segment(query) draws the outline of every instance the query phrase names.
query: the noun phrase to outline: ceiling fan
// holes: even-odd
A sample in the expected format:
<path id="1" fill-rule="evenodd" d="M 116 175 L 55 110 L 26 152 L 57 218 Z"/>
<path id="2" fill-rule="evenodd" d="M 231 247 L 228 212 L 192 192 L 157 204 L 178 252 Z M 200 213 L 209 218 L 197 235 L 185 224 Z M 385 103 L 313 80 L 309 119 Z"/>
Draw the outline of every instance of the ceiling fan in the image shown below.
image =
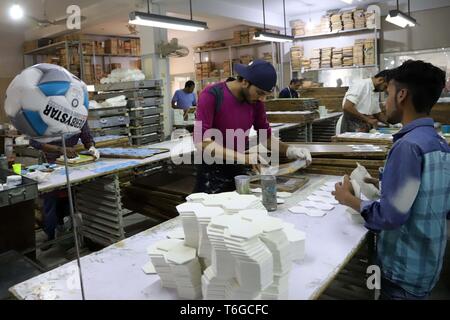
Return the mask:
<path id="1" fill-rule="evenodd" d="M 36 26 L 40 28 L 44 28 L 49 26 L 60 25 L 65 25 L 67 21 L 68 16 L 59 19 L 53 20 L 49 20 L 47 16 L 47 13 L 46 0 L 42 0 L 42 6 L 44 10 L 43 15 L 43 19 L 38 18 L 33 16 L 27 15 L 27 18 L 33 22 Z M 81 16 L 81 23 L 86 22 L 87 18 L 83 16 Z"/>

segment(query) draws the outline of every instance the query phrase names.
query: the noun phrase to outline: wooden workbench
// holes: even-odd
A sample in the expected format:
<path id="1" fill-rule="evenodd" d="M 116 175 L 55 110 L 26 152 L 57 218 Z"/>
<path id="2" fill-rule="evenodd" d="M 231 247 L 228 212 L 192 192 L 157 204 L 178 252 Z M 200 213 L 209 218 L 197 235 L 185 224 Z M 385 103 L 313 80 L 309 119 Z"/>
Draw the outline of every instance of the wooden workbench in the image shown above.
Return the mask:
<path id="1" fill-rule="evenodd" d="M 171 151 L 142 160 L 136 159 L 126 160 L 128 159 L 102 159 L 94 163 L 68 169 L 72 185 L 75 185 L 90 181 L 96 178 L 116 174 L 127 171 L 138 172 L 144 170 L 145 172 L 145 167 L 159 162 L 170 161 L 173 155 L 190 154 L 195 150 L 194 146 L 192 136 L 188 136 L 175 141 L 168 141 L 151 145 L 148 147 L 168 149 Z M 66 179 L 64 167 L 60 166 L 49 177 L 48 181 L 44 183 L 39 183 L 38 188 L 40 193 L 47 193 L 56 190 L 66 188 Z M 298 127 L 298 124 L 281 124 L 273 126 L 273 133 Z M 256 131 L 250 134 L 251 138 L 256 137 Z"/>
<path id="2" fill-rule="evenodd" d="M 334 142 L 343 142 L 351 144 L 351 143 L 360 144 L 371 144 L 384 145 L 391 146 L 393 142 L 393 138 L 392 134 L 376 134 L 356 132 L 347 132 L 333 137 L 332 140 Z"/>
<path id="3" fill-rule="evenodd" d="M 338 206 L 321 219 L 289 213 L 288 209 L 307 197 L 312 192 L 328 181 L 339 181 L 338 177 L 309 175 L 310 181 L 305 189 L 298 191 L 271 215 L 293 224 L 299 229 L 306 232 L 306 255 L 304 261 L 293 264 L 289 284 L 289 300 L 317 299 L 337 274 L 352 257 L 364 242 L 367 231 L 363 226 L 351 221 L 343 206 Z M 112 300 L 120 299 L 129 300 L 166 300 L 177 299 L 176 290 L 161 288 L 160 280 L 157 275 L 146 275 L 141 269 L 150 259 L 145 249 L 160 240 L 165 239 L 169 231 L 181 226 L 181 218 L 176 218 L 83 258 L 81 262 L 87 299 Z M 81 299 L 81 289 L 73 284 L 78 278 L 75 261 L 14 286 L 9 291 L 18 299 L 40 299 L 77 300 Z"/>

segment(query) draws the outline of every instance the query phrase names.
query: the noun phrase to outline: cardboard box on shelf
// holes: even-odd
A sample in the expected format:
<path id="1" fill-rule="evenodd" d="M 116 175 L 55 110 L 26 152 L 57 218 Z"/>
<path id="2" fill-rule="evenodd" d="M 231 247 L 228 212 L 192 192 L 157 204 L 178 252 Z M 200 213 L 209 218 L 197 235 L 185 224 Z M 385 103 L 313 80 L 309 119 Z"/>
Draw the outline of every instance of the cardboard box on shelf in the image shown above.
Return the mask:
<path id="1" fill-rule="evenodd" d="M 330 16 L 331 24 L 331 31 L 334 32 L 340 31 L 343 29 L 342 18 L 341 20 L 342 15 L 340 14 L 334 14 Z"/>
<path id="2" fill-rule="evenodd" d="M 374 12 L 367 12 L 365 13 L 366 23 L 366 27 L 372 29 L 376 27 L 376 13 Z"/>
<path id="3" fill-rule="evenodd" d="M 241 31 L 240 36 L 240 43 L 243 44 L 248 44 L 249 42 L 249 32 L 247 31 Z"/>
<path id="4" fill-rule="evenodd" d="M 38 41 L 36 40 L 30 40 L 32 41 L 28 41 L 24 42 L 23 46 L 23 50 L 25 53 L 36 49 L 38 48 Z"/>
<path id="5" fill-rule="evenodd" d="M 241 32 L 239 31 L 234 31 L 233 34 L 233 39 L 232 44 L 236 45 L 241 43 Z"/>
<path id="6" fill-rule="evenodd" d="M 319 48 L 315 48 L 317 49 L 313 49 L 311 58 L 316 59 L 320 59 L 321 55 L 321 49 Z"/>
<path id="7" fill-rule="evenodd" d="M 353 61 L 354 65 L 364 65 L 364 44 L 357 41 L 359 40 L 355 41 L 355 44 L 353 48 Z"/>
<path id="8" fill-rule="evenodd" d="M 105 41 L 105 53 L 108 54 L 116 55 L 118 52 L 118 39 L 113 38 Z"/>
<path id="9" fill-rule="evenodd" d="M 320 59 L 318 58 L 311 58 L 310 61 L 310 66 L 312 69 L 316 69 L 320 68 Z"/>
<path id="10" fill-rule="evenodd" d="M 355 9 L 353 12 L 353 17 L 356 29 L 361 29 L 366 27 L 366 20 L 365 13 L 363 9 Z"/>
<path id="11" fill-rule="evenodd" d="M 243 55 L 241 56 L 240 57 L 241 63 L 244 64 L 248 65 L 250 62 L 254 60 L 253 56 L 249 55 Z"/>

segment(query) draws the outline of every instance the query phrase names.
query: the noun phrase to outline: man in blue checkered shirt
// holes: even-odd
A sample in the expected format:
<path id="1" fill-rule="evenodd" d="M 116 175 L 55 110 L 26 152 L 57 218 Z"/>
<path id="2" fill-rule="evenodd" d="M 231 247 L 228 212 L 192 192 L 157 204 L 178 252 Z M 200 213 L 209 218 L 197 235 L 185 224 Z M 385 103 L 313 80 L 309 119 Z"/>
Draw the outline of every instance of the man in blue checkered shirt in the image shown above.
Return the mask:
<path id="1" fill-rule="evenodd" d="M 360 212 L 365 221 L 365 227 L 379 233 L 377 255 L 377 259 L 382 271 L 381 288 L 381 299 L 426 299 L 437 282 L 442 268 L 444 254 L 447 241 L 447 224 L 446 219 L 450 219 L 450 148 L 445 140 L 434 130 L 434 122 L 429 116 L 431 110 L 439 98 L 445 85 L 445 72 L 426 62 L 409 60 L 399 67 L 391 71 L 389 75 L 388 98 L 386 102 L 387 116 L 390 123 L 402 122 L 403 128 L 394 137 L 394 144 L 388 156 L 381 180 L 381 196 L 379 201 L 363 201 L 354 196 L 349 177 L 345 177 L 343 183 L 337 184 L 334 194 L 339 202 Z"/>

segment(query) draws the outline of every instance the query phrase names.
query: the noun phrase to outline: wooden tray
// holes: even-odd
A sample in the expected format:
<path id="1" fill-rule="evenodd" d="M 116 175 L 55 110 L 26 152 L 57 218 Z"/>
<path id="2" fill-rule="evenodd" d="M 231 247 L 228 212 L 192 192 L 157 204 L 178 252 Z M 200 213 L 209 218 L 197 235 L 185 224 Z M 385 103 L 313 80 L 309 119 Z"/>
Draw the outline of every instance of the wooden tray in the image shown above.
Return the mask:
<path id="1" fill-rule="evenodd" d="M 79 157 L 81 158 L 73 161 L 68 161 L 68 166 L 70 167 L 79 166 L 95 162 L 95 158 L 94 157 L 90 155 L 86 155 L 80 154 Z M 64 160 L 61 160 L 57 159 L 56 162 L 56 164 L 62 165 L 66 165 L 65 164 Z"/>
<path id="2" fill-rule="evenodd" d="M 302 188 L 308 183 L 309 179 L 310 178 L 299 176 L 290 175 L 286 176 L 278 176 L 277 179 L 277 191 L 280 192 L 289 192 L 293 193 Z M 251 183 L 250 186 L 252 188 L 261 188 L 261 185 L 260 180 Z"/>

